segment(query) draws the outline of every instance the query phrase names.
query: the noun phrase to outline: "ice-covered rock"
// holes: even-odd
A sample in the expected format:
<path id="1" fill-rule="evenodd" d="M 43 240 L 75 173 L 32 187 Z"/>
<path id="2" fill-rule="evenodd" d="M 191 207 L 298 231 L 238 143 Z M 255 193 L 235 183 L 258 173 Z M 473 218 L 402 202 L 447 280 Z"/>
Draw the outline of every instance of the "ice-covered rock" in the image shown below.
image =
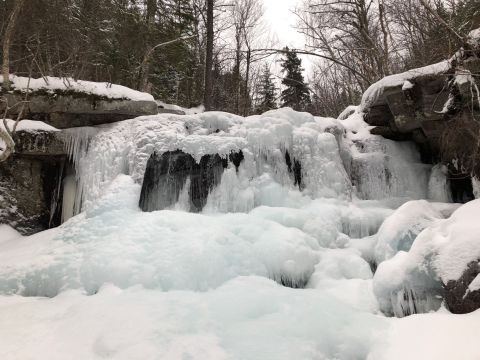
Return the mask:
<path id="1" fill-rule="evenodd" d="M 363 95 L 358 111 L 363 112 L 365 121 L 372 126 L 371 133 L 381 135 L 392 140 L 413 140 L 418 146 L 424 162 L 441 162 L 448 167 L 449 186 L 453 189 L 453 202 L 465 202 L 473 199 L 471 186 L 466 188 L 462 180 L 480 176 L 479 145 L 479 92 L 480 82 L 474 74 L 478 73 L 480 64 L 478 53 L 478 29 L 471 31 L 467 39 L 470 49 L 461 49 L 451 58 L 436 64 L 385 77 L 368 88 Z"/>
<path id="2" fill-rule="evenodd" d="M 453 211 L 458 208 L 458 204 L 430 203 L 424 200 L 418 200 L 416 201 L 410 201 L 404 204 L 383 222 L 378 232 L 375 236 L 377 240 L 375 248 L 375 260 L 378 265 L 383 261 L 391 258 L 400 251 L 408 252 L 419 233 L 429 226 L 435 221 L 439 219 L 444 219 L 450 216 Z"/>
<path id="3" fill-rule="evenodd" d="M 447 305 L 452 307 L 452 311 L 460 312 L 464 309 L 470 311 L 480 307 L 480 303 L 475 302 L 473 307 L 470 302 L 472 298 L 476 299 L 476 289 L 470 294 L 469 286 L 475 279 L 478 269 L 476 264 L 480 258 L 480 231 L 479 224 L 476 219 L 480 210 L 480 200 L 475 200 L 460 207 L 449 218 L 435 220 L 417 236 L 408 252 L 400 251 L 391 259 L 380 263 L 374 277 L 374 290 L 383 311 L 387 313 L 399 316 L 439 309 L 442 297 L 446 299 Z"/>
<path id="4" fill-rule="evenodd" d="M 10 104 L 9 115 L 13 117 L 21 111 L 22 106 L 12 106 L 23 101 L 27 90 L 29 91 L 28 102 L 23 109 L 23 117 L 32 120 L 40 120 L 57 128 L 65 128 L 95 125 L 128 119 L 137 116 L 158 114 L 157 104 L 151 95 L 128 88 L 120 85 L 79 80 L 68 78 L 45 77 L 36 79 L 11 75 L 10 79 L 12 90 L 1 95 L 7 101 L 0 103 L 0 111 L 4 111 L 5 105 Z M 0 84 L 4 77 L 0 76 Z"/>

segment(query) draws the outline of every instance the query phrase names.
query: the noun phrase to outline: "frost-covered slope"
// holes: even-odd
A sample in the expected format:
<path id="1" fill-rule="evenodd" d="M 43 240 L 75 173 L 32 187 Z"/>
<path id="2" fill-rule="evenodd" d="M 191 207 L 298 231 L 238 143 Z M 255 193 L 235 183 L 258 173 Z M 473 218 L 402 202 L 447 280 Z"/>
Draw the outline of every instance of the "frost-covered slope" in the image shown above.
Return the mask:
<path id="1" fill-rule="evenodd" d="M 76 172 L 65 178 L 64 213 L 66 221 L 61 227 L 23 238 L 8 228 L 0 227 L 0 291 L 0 359 L 32 358 L 47 359 L 261 359 L 355 359 L 386 360 L 397 354 L 408 354 L 403 343 L 392 336 L 408 339 L 414 336 L 424 354 L 437 353 L 419 340 L 431 338 L 417 326 L 456 324 L 456 346 L 466 347 L 474 354 L 469 334 L 478 330 L 478 312 L 460 319 L 450 314 L 416 315 L 415 321 L 385 317 L 374 293 L 374 268 L 397 258 L 396 252 L 415 249 L 414 235 L 454 210 L 456 206 L 409 199 L 448 199 L 445 175 L 420 162 L 413 144 L 397 143 L 370 135 L 358 112 L 343 120 L 320 118 L 286 109 L 247 118 L 216 112 L 184 116 L 164 115 L 143 117 L 103 126 L 70 130 L 65 133 Z M 192 167 L 169 169 L 183 172 L 177 185 L 181 188 L 175 201 L 156 211 L 142 212 L 139 203 L 147 166 L 154 153 L 160 156 L 178 151 L 193 157 L 199 164 L 204 156 L 217 155 L 223 158 L 220 182 L 207 185 L 207 200 L 200 214 L 185 212 L 192 197 L 190 183 L 206 174 L 192 174 Z M 242 153 L 242 160 L 236 163 L 228 156 Z M 168 171 L 158 179 L 172 179 L 174 174 Z"/>

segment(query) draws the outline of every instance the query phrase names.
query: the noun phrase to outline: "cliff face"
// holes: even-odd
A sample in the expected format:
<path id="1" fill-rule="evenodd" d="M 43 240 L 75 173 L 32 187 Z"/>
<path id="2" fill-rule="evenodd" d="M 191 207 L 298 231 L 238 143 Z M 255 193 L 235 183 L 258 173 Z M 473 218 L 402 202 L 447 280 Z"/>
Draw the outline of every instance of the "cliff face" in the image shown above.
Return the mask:
<path id="1" fill-rule="evenodd" d="M 411 70 L 405 73 L 389 76 L 374 84 L 366 91 L 363 97 L 361 107 L 366 122 L 373 126 L 370 132 L 395 140 L 413 140 L 419 146 L 424 162 L 441 162 L 447 165 L 456 201 L 464 202 L 473 198 L 470 177 L 480 178 L 480 60 L 479 31 L 473 31 L 469 36 L 469 51 L 461 50 L 449 60 L 422 68 Z"/>

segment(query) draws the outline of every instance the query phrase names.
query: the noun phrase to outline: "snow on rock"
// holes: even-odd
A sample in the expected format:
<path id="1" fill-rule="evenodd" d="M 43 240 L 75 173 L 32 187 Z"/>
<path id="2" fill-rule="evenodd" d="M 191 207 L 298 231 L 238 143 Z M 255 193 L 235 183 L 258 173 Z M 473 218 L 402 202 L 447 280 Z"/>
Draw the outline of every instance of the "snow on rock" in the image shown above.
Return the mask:
<path id="1" fill-rule="evenodd" d="M 349 105 L 341 112 L 337 118 L 339 120 L 345 120 L 350 116 L 356 112 L 357 112 L 359 106 Z"/>
<path id="2" fill-rule="evenodd" d="M 384 94 L 384 88 L 400 86 L 400 87 L 405 86 L 406 82 L 410 82 L 416 78 L 421 77 L 440 74 L 444 73 L 451 69 L 451 60 L 443 60 L 445 61 L 423 67 L 410 70 L 403 73 L 387 76 L 372 85 L 364 92 L 359 109 L 360 112 L 363 112 L 376 103 L 376 101 Z"/>
<path id="3" fill-rule="evenodd" d="M 409 251 L 414 241 L 419 233 L 432 224 L 435 220 L 442 219 L 449 217 L 453 211 L 460 206 L 455 204 L 430 203 L 424 200 L 419 200 L 415 201 L 410 201 L 404 204 L 383 222 L 378 232 L 375 236 L 377 240 L 375 248 L 375 260 L 378 264 L 393 257 L 398 251 Z"/>
<path id="4" fill-rule="evenodd" d="M 10 74 L 10 78 L 12 89 L 25 92 L 27 88 L 33 92 L 41 90 L 53 93 L 56 91 L 69 91 L 88 94 L 115 99 L 127 99 L 135 101 L 154 101 L 153 96 L 147 93 L 140 92 L 120 85 L 108 83 L 95 82 L 80 80 L 76 80 L 72 78 L 44 77 L 36 79 L 26 77 L 22 77 Z M 3 76 L 0 75 L 0 83 L 3 83 Z"/>
<path id="5" fill-rule="evenodd" d="M 42 131 L 46 131 L 50 132 L 55 131 L 59 131 L 58 129 L 41 121 L 38 121 L 25 119 L 18 122 L 17 126 L 16 131 L 26 131 L 31 132 Z M 7 125 L 11 131 L 14 125 L 15 121 L 10 119 L 6 119 Z M 3 122 L 0 122 L 0 128 L 5 129 Z"/>
<path id="6" fill-rule="evenodd" d="M 470 292 L 476 291 L 480 290 L 480 274 L 476 276 L 473 281 L 469 284 L 468 288 Z"/>
<path id="7" fill-rule="evenodd" d="M 393 313 L 399 316 L 417 312 L 424 312 L 437 309 L 441 303 L 439 297 L 443 291 L 443 286 L 449 282 L 458 280 L 466 269 L 469 263 L 480 259 L 480 226 L 477 219 L 480 208 L 480 200 L 474 200 L 458 208 L 449 218 L 435 220 L 417 236 L 408 252 L 400 251 L 391 259 L 380 263 L 374 277 L 374 290 L 383 311 L 387 313 Z"/>
<path id="8" fill-rule="evenodd" d="M 159 100 L 156 100 L 158 107 L 162 109 L 178 111 L 179 112 L 187 115 L 191 115 L 205 112 L 205 108 L 204 105 L 200 105 L 195 107 L 190 108 L 186 108 L 173 104 L 169 104 Z"/>

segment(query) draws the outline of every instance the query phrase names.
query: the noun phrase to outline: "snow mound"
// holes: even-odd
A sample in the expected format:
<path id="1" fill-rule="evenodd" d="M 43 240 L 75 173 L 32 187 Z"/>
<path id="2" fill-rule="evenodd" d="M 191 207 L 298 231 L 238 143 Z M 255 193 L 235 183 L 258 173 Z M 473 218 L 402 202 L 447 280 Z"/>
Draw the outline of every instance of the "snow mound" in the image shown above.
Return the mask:
<path id="1" fill-rule="evenodd" d="M 408 252 L 400 251 L 391 259 L 380 263 L 374 277 L 374 290 L 381 308 L 385 312 L 399 316 L 419 312 L 425 312 L 438 309 L 443 285 L 449 281 L 459 279 L 470 262 L 480 259 L 480 226 L 477 219 L 480 208 L 480 200 L 474 200 L 460 207 L 447 219 L 439 219 L 435 220 L 417 236 Z"/>
<path id="2" fill-rule="evenodd" d="M 53 299 L 6 297 L 0 297 L 0 309 L 3 325 L 0 330 L 3 345 L 0 349 L 0 358 L 5 359 L 22 358 L 48 358 L 54 360 L 74 357 L 80 359 L 112 358 L 117 359 L 190 359 L 194 360 L 217 359 L 281 360 L 300 359 L 344 359 L 357 360 L 366 359 L 372 345 L 376 343 L 379 334 L 388 328 L 387 319 L 353 309 L 329 294 L 311 289 L 299 290 L 282 287 L 267 279 L 255 277 L 239 277 L 210 292 L 173 291 L 162 292 L 135 287 L 123 290 L 111 285 L 103 286 L 95 296 L 87 296 L 77 291 L 67 291 Z M 40 339 L 38 334 L 44 334 Z"/>
<path id="3" fill-rule="evenodd" d="M 410 201 L 404 204 L 383 222 L 376 236 L 377 241 L 375 248 L 375 260 L 377 264 L 383 261 L 392 258 L 398 251 L 409 251 L 415 239 L 419 233 L 429 226 L 436 220 L 448 217 L 460 205 L 454 204 L 430 203 L 424 200 L 419 200 L 415 201 Z"/>
<path id="4" fill-rule="evenodd" d="M 56 91 L 69 91 L 95 95 L 112 99 L 126 99 L 136 101 L 155 101 L 152 95 L 134 90 L 127 87 L 115 84 L 80 80 L 76 80 L 72 78 L 66 78 L 52 77 L 48 76 L 36 79 L 26 77 L 22 77 L 14 75 L 10 75 L 11 85 L 14 90 L 25 92 L 28 87 L 30 91 L 38 91 L 40 90 L 54 93 Z M 3 83 L 3 76 L 0 75 L 0 83 Z"/>

